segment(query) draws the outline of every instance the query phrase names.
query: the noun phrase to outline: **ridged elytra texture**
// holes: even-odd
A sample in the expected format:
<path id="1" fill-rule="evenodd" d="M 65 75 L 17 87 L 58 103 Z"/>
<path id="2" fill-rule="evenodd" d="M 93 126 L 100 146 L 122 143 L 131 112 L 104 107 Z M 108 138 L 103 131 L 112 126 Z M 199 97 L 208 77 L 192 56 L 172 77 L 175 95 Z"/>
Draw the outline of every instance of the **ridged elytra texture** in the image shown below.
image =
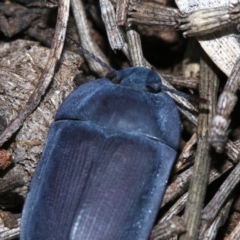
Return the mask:
<path id="1" fill-rule="evenodd" d="M 144 91 L 147 84 L 161 82 L 157 74 L 147 68 L 129 68 L 118 72 L 117 78 L 121 81 L 120 85 L 115 85 L 107 79 L 99 79 L 83 85 L 70 94 L 58 111 L 55 120 L 50 129 L 47 142 L 41 159 L 34 175 L 24 208 L 21 229 L 21 239 L 51 239 L 64 240 L 68 239 L 97 240 L 104 239 L 143 240 L 148 238 L 162 200 L 170 172 L 175 159 L 181 130 L 181 125 L 178 112 L 174 101 L 164 93 L 155 94 Z"/>

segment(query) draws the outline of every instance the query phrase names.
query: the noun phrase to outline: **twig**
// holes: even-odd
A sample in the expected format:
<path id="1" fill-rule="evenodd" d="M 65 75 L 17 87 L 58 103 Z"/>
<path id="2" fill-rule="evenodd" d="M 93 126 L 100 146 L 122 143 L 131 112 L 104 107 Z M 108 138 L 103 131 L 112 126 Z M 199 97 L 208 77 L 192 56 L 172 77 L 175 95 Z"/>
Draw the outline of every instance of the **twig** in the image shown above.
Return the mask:
<path id="1" fill-rule="evenodd" d="M 174 182 L 169 185 L 165 193 L 164 198 L 162 203 L 162 207 L 166 205 L 168 202 L 173 201 L 179 197 L 185 192 L 187 191 L 192 174 L 192 167 L 189 168 L 182 173 L 178 175 Z"/>
<path id="2" fill-rule="evenodd" d="M 174 77 L 176 76 L 161 73 L 161 76 L 170 83 L 175 86 L 184 87 L 188 88 L 197 89 L 199 81 L 197 80 L 199 79 L 193 78 L 178 77 Z"/>
<path id="3" fill-rule="evenodd" d="M 117 19 L 116 17 L 117 21 L 117 24 L 120 26 L 124 26 L 126 23 L 127 13 L 130 0 L 118 0 L 117 3 Z"/>
<path id="4" fill-rule="evenodd" d="M 60 0 L 59 3 L 58 15 L 57 20 L 55 33 L 53 38 L 52 47 L 50 51 L 49 57 L 45 67 L 38 81 L 39 85 L 34 91 L 26 104 L 15 120 L 7 127 L 0 137 L 0 146 L 2 146 L 23 124 L 25 120 L 32 112 L 37 106 L 41 100 L 41 98 L 45 93 L 51 81 L 54 74 L 56 65 L 61 55 L 64 42 L 67 24 L 69 13 L 69 0 Z"/>
<path id="5" fill-rule="evenodd" d="M 201 217 L 201 213 L 207 185 L 210 168 L 210 158 L 208 138 L 208 126 L 212 119 L 213 113 L 215 106 L 216 97 L 218 86 L 218 80 L 216 74 L 213 70 L 212 62 L 204 54 L 204 58 L 200 61 L 201 67 L 199 88 L 200 92 L 200 97 L 205 98 L 210 102 L 207 106 L 200 104 L 202 110 L 199 115 L 199 120 L 197 132 L 198 138 L 198 145 L 194 165 L 192 179 L 190 185 L 187 204 L 185 210 L 184 217 L 187 229 L 187 232 L 180 237 L 180 239 L 189 240 L 193 240 L 197 239 L 200 223 Z"/>
<path id="6" fill-rule="evenodd" d="M 155 26 L 165 28 L 163 27 L 173 28 L 177 25 L 176 18 L 180 13 L 179 10 L 172 8 L 167 7 L 162 5 L 151 2 L 141 1 L 142 2 L 133 3 L 130 5 L 128 15 L 128 22 L 129 24 L 133 24 L 151 26 Z"/>
<path id="7" fill-rule="evenodd" d="M 191 164 L 192 164 L 192 161 L 188 160 L 194 155 L 193 147 L 196 143 L 197 141 L 197 137 L 195 132 L 190 139 L 185 145 L 179 157 L 178 158 L 177 163 L 176 163 L 174 168 L 174 172 L 177 173 L 177 172 L 182 170 Z"/>
<path id="8" fill-rule="evenodd" d="M 146 62 L 143 56 L 142 50 L 140 37 L 138 33 L 132 28 L 127 30 L 127 37 L 128 41 L 130 58 L 131 62 L 132 65 L 137 67 L 138 66 L 147 66 Z"/>
<path id="9" fill-rule="evenodd" d="M 122 50 L 126 56 L 127 54 L 128 56 L 128 47 L 126 42 L 123 36 L 122 32 L 119 28 L 116 23 L 116 14 L 113 6 L 110 0 L 100 0 L 100 4 L 102 17 L 107 33 L 109 42 L 112 49 L 115 50 L 115 49 Z"/>
<path id="10" fill-rule="evenodd" d="M 99 57 L 102 61 L 109 64 L 107 59 L 102 52 L 98 46 L 92 38 L 90 32 L 84 7 L 83 8 L 82 0 L 71 0 L 71 5 L 77 28 L 79 37 L 81 41 L 81 45 L 86 49 L 91 52 L 95 55 Z M 90 69 L 96 73 L 101 76 L 105 76 L 107 74 L 107 70 L 98 63 L 91 58 L 89 57 L 85 57 L 88 62 Z"/>
<path id="11" fill-rule="evenodd" d="M 184 223 L 181 217 L 175 216 L 174 216 L 170 219 L 159 223 L 154 227 L 150 236 L 150 240 L 163 240 L 168 239 L 173 236 L 185 232 L 186 230 Z"/>
<path id="12" fill-rule="evenodd" d="M 226 152 L 225 152 L 228 157 L 235 163 L 238 163 L 239 161 L 240 155 L 240 151 L 237 145 L 234 144 L 236 143 L 231 142 L 233 141 L 228 140 L 226 146 Z"/>
<path id="13" fill-rule="evenodd" d="M 231 73 L 222 93 L 219 98 L 216 115 L 213 120 L 212 123 L 210 135 L 210 141 L 212 145 L 216 150 L 216 151 L 221 153 L 224 150 L 225 146 L 228 136 L 228 129 L 230 122 L 230 115 L 237 101 L 237 98 L 236 93 L 239 87 L 240 83 L 240 57 L 236 62 Z"/>
<path id="14" fill-rule="evenodd" d="M 224 224 L 228 217 L 229 213 L 233 200 L 233 198 L 231 198 L 225 205 L 222 209 L 220 213 L 219 213 L 217 217 L 209 228 L 204 235 L 205 236 L 200 236 L 200 239 L 207 240 L 214 240 L 216 238 L 218 231 L 219 228 Z M 234 238 L 237 239 L 239 238 Z"/>
<path id="15" fill-rule="evenodd" d="M 160 222 L 163 222 L 171 218 L 176 215 L 181 211 L 182 211 L 185 206 L 188 196 L 188 193 L 186 193 L 180 197 L 177 201 L 165 214 L 161 219 Z"/>
<path id="16" fill-rule="evenodd" d="M 194 106 L 186 99 L 185 98 L 172 93 L 167 92 L 167 94 L 171 96 L 177 103 L 179 103 L 178 107 L 181 113 L 191 122 L 196 125 L 197 125 L 197 117 L 192 113 L 198 113 L 198 112 Z M 163 77 L 162 80 L 163 84 L 167 86 L 168 88 L 172 88 L 174 89 Z M 161 76 L 160 72 L 159 75 Z"/>
<path id="17" fill-rule="evenodd" d="M 226 179 L 212 199 L 205 208 L 203 212 L 202 221 L 202 227 L 203 225 L 202 231 L 203 231 L 208 228 L 208 227 L 213 221 L 214 220 L 221 209 L 226 200 L 235 188 L 239 182 L 240 180 L 239 175 L 240 177 L 240 164 L 239 162 L 236 166 Z"/>

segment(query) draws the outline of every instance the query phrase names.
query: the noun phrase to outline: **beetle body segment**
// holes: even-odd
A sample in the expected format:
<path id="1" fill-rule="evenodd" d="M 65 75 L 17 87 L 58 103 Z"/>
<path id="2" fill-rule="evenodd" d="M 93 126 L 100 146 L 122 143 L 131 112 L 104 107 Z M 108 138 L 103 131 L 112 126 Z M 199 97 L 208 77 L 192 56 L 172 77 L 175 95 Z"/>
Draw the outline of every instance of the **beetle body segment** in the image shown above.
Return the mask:
<path id="1" fill-rule="evenodd" d="M 149 75 L 152 71 L 145 68 L 130 68 L 119 72 L 123 77 L 127 70 L 133 74 L 132 83 L 119 85 L 113 84 L 107 79 L 99 79 L 83 85 L 70 94 L 58 110 L 55 120 L 50 129 L 47 142 L 44 151 L 33 178 L 24 208 L 21 229 L 21 239 L 64 239 L 100 240 L 102 239 L 143 240 L 148 238 L 163 197 L 170 172 L 175 159 L 181 131 L 181 124 L 176 105 L 165 93 L 155 94 L 143 91 L 146 85 L 144 81 L 139 85 L 134 78 L 139 79 L 134 74 L 138 69 Z M 153 76 L 159 81 L 158 76 L 154 72 Z"/>

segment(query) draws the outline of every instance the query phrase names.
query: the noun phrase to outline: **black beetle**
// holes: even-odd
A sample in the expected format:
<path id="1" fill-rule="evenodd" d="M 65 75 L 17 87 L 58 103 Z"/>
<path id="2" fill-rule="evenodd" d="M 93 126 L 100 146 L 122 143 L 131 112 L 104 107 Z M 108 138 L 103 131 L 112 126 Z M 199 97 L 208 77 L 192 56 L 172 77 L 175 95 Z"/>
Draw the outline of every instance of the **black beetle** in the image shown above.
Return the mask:
<path id="1" fill-rule="evenodd" d="M 71 93 L 63 103 L 56 114 L 55 121 L 51 126 L 46 144 L 40 161 L 35 172 L 24 207 L 21 228 L 21 239 L 42 240 L 54 239 L 109 240 L 141 240 L 148 239 L 164 194 L 167 182 L 176 157 L 181 131 L 181 124 L 179 114 L 175 103 L 165 92 L 154 93 L 147 91 L 149 86 L 154 89 L 161 87 L 161 79 L 154 71 L 141 67 L 134 67 L 114 72 L 120 84 L 115 84 L 106 78 L 97 79 L 83 85 Z"/>

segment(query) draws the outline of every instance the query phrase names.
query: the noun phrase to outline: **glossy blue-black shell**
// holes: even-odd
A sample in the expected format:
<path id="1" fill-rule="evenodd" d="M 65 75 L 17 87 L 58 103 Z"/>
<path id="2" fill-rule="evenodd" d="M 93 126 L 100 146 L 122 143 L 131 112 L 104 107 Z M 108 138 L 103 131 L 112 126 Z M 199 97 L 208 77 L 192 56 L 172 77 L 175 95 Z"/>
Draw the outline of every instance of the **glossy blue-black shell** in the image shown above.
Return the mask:
<path id="1" fill-rule="evenodd" d="M 83 85 L 71 93 L 63 103 L 56 114 L 55 122 L 51 125 L 47 141 L 40 161 L 33 178 L 24 208 L 21 226 L 21 239 L 42 240 L 54 239 L 59 240 L 73 239 L 90 240 L 143 240 L 148 238 L 162 200 L 171 169 L 174 163 L 179 142 L 181 127 L 179 115 L 175 102 L 165 93 L 154 94 L 144 91 L 147 84 L 160 80 L 156 73 L 146 68 L 130 68 L 118 72 L 117 78 L 122 82 L 117 85 L 104 78 L 95 80 Z"/>

